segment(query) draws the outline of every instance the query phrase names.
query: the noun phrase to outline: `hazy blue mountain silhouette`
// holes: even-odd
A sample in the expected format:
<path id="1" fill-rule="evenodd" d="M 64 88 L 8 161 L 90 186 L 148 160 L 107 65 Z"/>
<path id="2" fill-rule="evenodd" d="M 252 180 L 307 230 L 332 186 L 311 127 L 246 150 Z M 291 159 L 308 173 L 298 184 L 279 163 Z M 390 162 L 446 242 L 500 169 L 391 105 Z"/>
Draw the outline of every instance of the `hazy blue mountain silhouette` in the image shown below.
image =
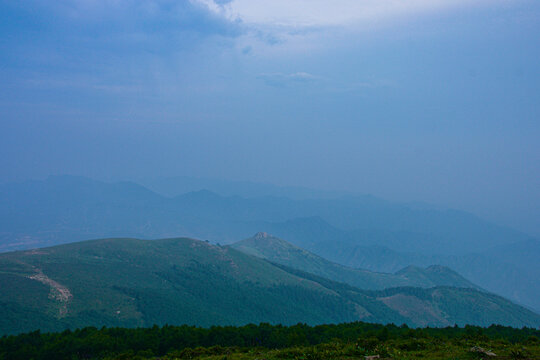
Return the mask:
<path id="1" fill-rule="evenodd" d="M 450 267 L 482 287 L 503 295 L 523 304 L 540 309 L 537 259 L 540 255 L 536 241 L 521 232 L 485 221 L 465 212 L 393 203 L 370 196 L 343 196 L 336 198 L 310 198 L 296 199 L 274 196 L 248 198 L 237 196 L 223 196 L 205 189 L 169 198 L 151 191 L 144 187 L 131 182 L 107 183 L 71 176 L 55 176 L 43 181 L 30 181 L 0 185 L 0 251 L 32 248 L 95 238 L 113 237 L 133 237 L 146 239 L 185 236 L 226 244 L 246 238 L 259 231 L 266 231 L 337 263 L 344 265 L 376 271 L 394 272 L 408 265 L 426 266 L 438 264 Z"/>

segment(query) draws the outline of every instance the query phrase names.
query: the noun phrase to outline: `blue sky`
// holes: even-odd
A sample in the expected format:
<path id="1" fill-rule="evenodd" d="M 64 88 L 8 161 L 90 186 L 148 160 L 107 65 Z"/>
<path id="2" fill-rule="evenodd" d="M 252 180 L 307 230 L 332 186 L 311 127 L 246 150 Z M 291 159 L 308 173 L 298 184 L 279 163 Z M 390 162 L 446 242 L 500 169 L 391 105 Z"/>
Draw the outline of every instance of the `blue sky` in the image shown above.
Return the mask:
<path id="1" fill-rule="evenodd" d="M 355 191 L 402 201 L 425 201 L 472 211 L 490 219 L 540 235 L 540 2 L 524 0 L 407 0 L 241 0 L 143 1 L 118 0 L 0 1 L 0 181 L 45 177 L 50 174 L 77 174 L 108 180 L 181 175 L 222 178 Z"/>

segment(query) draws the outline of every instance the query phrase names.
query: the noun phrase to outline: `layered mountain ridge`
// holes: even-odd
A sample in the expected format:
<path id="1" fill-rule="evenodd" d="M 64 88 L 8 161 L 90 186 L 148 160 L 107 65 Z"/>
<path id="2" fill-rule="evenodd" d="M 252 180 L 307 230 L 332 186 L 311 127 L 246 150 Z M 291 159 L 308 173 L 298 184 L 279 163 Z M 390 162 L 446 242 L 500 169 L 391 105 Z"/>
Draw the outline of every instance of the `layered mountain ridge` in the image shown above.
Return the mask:
<path id="1" fill-rule="evenodd" d="M 409 266 L 395 273 L 372 272 L 367 270 L 351 268 L 332 262 L 283 240 L 264 232 L 259 232 L 255 236 L 230 245 L 235 249 L 282 265 L 333 280 L 346 283 L 362 289 L 377 290 L 389 288 L 406 286 L 428 288 L 436 286 L 446 286 L 468 288 L 478 288 L 478 287 L 450 269 L 442 266 L 430 266 L 424 269 L 414 266 Z"/>
<path id="2" fill-rule="evenodd" d="M 431 288 L 403 287 L 380 290 L 365 290 L 271 262 L 233 249 L 187 238 L 161 240 L 109 239 L 87 241 L 46 248 L 0 254 L 0 305 L 3 315 L 0 319 L 0 333 L 15 333 L 35 330 L 52 331 L 85 326 L 150 326 L 154 324 L 229 325 L 264 322 L 290 324 L 301 322 L 311 324 L 362 321 L 399 324 L 406 323 L 412 326 L 442 326 L 471 324 L 488 325 L 495 323 L 516 326 L 540 326 L 540 316 L 501 297 L 474 289 L 439 286 Z"/>
<path id="3" fill-rule="evenodd" d="M 451 268 L 482 288 L 506 297 L 540 312 L 540 264 L 536 259 L 540 258 L 540 242 L 523 233 L 482 220 L 472 214 L 422 205 L 398 204 L 368 196 L 356 196 L 348 194 L 322 194 L 315 191 L 288 189 L 284 192 L 271 190 L 274 196 L 266 196 L 258 190 L 248 192 L 252 197 L 237 196 L 240 185 L 223 195 L 208 191 L 197 191 L 173 197 L 165 197 L 131 182 L 107 183 L 74 176 L 56 176 L 43 181 L 27 181 L 0 185 L 0 252 L 36 248 L 95 238 L 122 237 L 149 239 L 185 236 L 227 244 L 246 238 L 258 231 L 265 231 L 340 265 L 380 272 L 393 273 L 411 265 L 423 268 L 435 264 Z M 202 190 L 202 184 L 194 183 L 185 189 Z"/>

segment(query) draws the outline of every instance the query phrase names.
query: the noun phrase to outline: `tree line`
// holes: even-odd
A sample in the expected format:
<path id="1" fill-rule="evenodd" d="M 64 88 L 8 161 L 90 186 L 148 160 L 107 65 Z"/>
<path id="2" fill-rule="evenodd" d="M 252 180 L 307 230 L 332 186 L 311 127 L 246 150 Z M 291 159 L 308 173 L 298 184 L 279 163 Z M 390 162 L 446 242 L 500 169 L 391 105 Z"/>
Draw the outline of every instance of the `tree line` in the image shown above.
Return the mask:
<path id="1" fill-rule="evenodd" d="M 537 344 L 540 337 L 540 330 L 531 328 L 518 329 L 510 327 L 495 325 L 485 328 L 474 326 L 438 328 L 410 328 L 406 325 L 384 325 L 360 322 L 339 324 L 311 326 L 304 324 L 289 326 L 265 324 L 238 326 L 218 326 L 207 328 L 188 326 L 155 326 L 148 328 L 99 328 L 91 327 L 54 333 L 42 333 L 38 331 L 17 335 L 3 336 L 0 340 L 0 359 L 34 359 L 38 360 L 59 359 L 89 359 L 111 357 L 128 352 L 137 354 L 144 353 L 160 356 L 180 351 L 188 352 L 195 348 L 227 347 L 280 349 L 298 346 L 311 346 L 336 341 L 346 342 L 371 341 L 386 341 L 394 339 L 460 340 L 458 339 L 500 340 L 515 344 L 530 342 Z"/>

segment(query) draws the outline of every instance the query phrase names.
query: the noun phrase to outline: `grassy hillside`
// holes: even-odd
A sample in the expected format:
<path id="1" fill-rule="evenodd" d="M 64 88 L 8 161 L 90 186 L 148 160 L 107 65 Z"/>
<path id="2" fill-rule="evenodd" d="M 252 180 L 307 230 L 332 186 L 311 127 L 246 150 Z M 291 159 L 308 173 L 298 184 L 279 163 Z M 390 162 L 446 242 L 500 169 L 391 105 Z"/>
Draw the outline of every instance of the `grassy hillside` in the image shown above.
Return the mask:
<path id="1" fill-rule="evenodd" d="M 394 274 L 368 271 L 346 267 L 332 262 L 266 233 L 258 233 L 254 236 L 230 245 L 235 249 L 270 261 L 336 281 L 343 282 L 362 289 L 381 289 L 404 286 L 423 287 L 445 286 L 475 288 L 476 286 L 456 273 L 449 269 L 441 266 L 433 266 L 423 269 L 416 267 L 408 267 Z"/>
<path id="2" fill-rule="evenodd" d="M 1 309 L 10 309 L 9 314 L 0 319 L 2 332 L 16 332 L 34 329 L 55 330 L 86 325 L 137 326 L 168 323 L 202 325 L 241 324 L 257 320 L 274 322 L 291 323 L 302 321 L 313 323 L 328 321 L 344 321 L 358 318 L 354 307 L 317 283 L 300 279 L 268 263 L 232 250 L 189 239 L 175 239 L 155 241 L 146 241 L 130 239 L 109 239 L 70 244 L 41 250 L 3 254 L 0 258 L 0 279 L 3 291 L 0 295 Z M 50 282 L 56 282 L 69 291 L 68 297 L 60 298 L 58 287 Z M 44 319 L 36 326 L 31 325 L 34 312 Z M 36 274 L 43 274 L 46 278 L 36 278 Z"/>
<path id="3" fill-rule="evenodd" d="M 86 326 L 149 326 L 154 324 L 237 325 L 252 322 L 264 322 L 288 324 L 303 322 L 311 324 L 356 321 L 407 323 L 411 325 L 429 324 L 434 326 L 470 323 L 488 325 L 493 322 L 517 326 L 540 324 L 539 316 L 496 296 L 471 290 L 447 288 L 414 291 L 409 288 L 399 289 L 391 294 L 365 291 L 306 273 L 276 265 L 227 247 L 216 246 L 200 241 L 182 238 L 151 241 L 131 239 L 109 239 L 81 242 L 37 250 L 0 254 L 0 309 L 3 315 L 0 319 L 0 333 L 15 333 L 39 329 L 47 331 Z M 420 313 L 408 314 L 406 305 L 397 296 L 403 293 L 407 301 L 421 305 L 438 316 L 425 318 Z M 465 294 L 474 300 L 465 305 L 460 304 L 460 294 Z"/>
<path id="4" fill-rule="evenodd" d="M 361 303 L 376 317 L 384 318 L 388 308 L 396 312 L 410 323 L 416 326 L 446 326 L 472 324 L 487 326 L 491 324 L 503 324 L 518 327 L 520 323 L 527 322 L 528 326 L 539 327 L 535 323 L 540 320 L 540 315 L 520 306 L 514 304 L 506 299 L 496 295 L 470 288 L 459 288 L 444 286 L 439 286 L 427 289 L 415 287 L 403 287 L 380 290 L 361 290 L 342 283 L 337 283 L 308 273 L 288 268 L 289 272 L 331 288 L 342 296 L 356 302 Z M 373 306 L 384 302 L 386 307 Z M 400 322 L 390 321 L 394 323 Z"/>

